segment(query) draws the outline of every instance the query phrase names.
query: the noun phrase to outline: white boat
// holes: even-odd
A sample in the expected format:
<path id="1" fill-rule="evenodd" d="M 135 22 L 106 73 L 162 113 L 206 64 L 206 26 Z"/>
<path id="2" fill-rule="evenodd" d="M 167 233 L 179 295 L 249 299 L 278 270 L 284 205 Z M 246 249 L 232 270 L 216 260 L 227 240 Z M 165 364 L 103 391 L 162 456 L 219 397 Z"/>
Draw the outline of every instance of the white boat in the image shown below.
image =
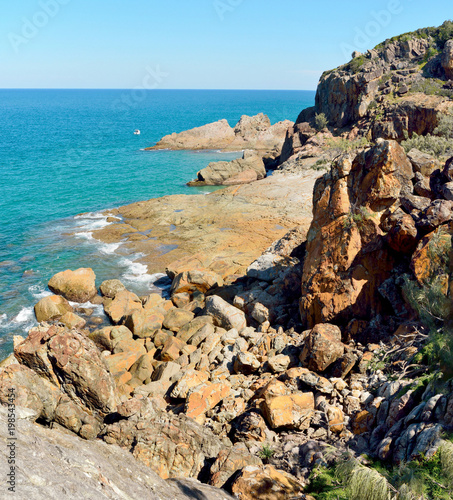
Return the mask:
<path id="1" fill-rule="evenodd" d="M 141 131 L 140 133 L 140 130 L 136 129 L 134 132 L 134 135 L 140 135 Z"/>

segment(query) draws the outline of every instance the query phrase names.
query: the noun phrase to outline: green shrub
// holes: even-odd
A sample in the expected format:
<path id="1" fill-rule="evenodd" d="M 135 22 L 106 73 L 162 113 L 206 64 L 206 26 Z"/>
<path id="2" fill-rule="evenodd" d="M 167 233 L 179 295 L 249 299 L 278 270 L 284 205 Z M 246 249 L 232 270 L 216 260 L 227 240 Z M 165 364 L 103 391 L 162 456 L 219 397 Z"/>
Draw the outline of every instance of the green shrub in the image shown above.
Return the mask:
<path id="1" fill-rule="evenodd" d="M 426 275 L 421 283 L 410 279 L 406 275 L 403 290 L 405 297 L 409 304 L 418 314 L 420 320 L 428 332 L 428 341 L 419 355 L 420 361 L 428 362 L 436 369 L 438 365 L 446 376 L 452 376 L 451 370 L 453 366 L 453 332 L 451 323 L 452 313 L 452 300 L 445 295 L 445 285 L 449 280 L 449 272 L 451 249 L 452 249 L 451 238 L 445 231 L 438 230 L 429 243 L 428 254 L 430 264 Z"/>
<path id="2" fill-rule="evenodd" d="M 365 63 L 366 61 L 366 57 L 362 55 L 351 60 L 348 64 L 346 68 L 348 70 L 354 74 L 357 74 Z"/>
<path id="3" fill-rule="evenodd" d="M 360 138 L 352 141 L 347 139 L 343 137 L 336 137 L 328 140 L 326 142 L 327 147 L 334 150 L 339 154 L 352 151 L 359 149 L 364 148 L 369 146 L 369 141 L 365 138 Z"/>
<path id="4" fill-rule="evenodd" d="M 375 50 L 381 50 L 391 43 L 398 41 L 407 41 L 411 39 L 421 39 L 430 40 L 434 46 L 441 50 L 442 50 L 447 41 L 453 38 L 453 23 L 451 20 L 447 20 L 440 27 L 431 27 L 419 29 L 413 32 L 405 33 L 387 40 L 379 44 L 375 48 Z"/>
<path id="5" fill-rule="evenodd" d="M 414 148 L 440 158 L 451 154 L 453 147 L 452 139 L 453 137 L 453 115 L 447 114 L 442 114 L 439 118 L 438 125 L 434 131 L 433 135 L 429 134 L 424 136 L 420 136 L 414 133 L 411 138 L 406 137 L 406 138 L 401 144 L 407 153 Z"/>
<path id="6" fill-rule="evenodd" d="M 318 159 L 311 167 L 311 169 L 317 171 L 328 170 L 329 166 L 329 161 L 325 159 Z"/>
<path id="7" fill-rule="evenodd" d="M 411 462 L 392 467 L 377 461 L 368 461 L 369 465 L 365 465 L 351 455 L 343 457 L 330 467 L 318 466 L 312 471 L 306 492 L 312 495 L 318 500 L 422 500 L 426 499 L 451 500 L 453 492 L 453 444 L 447 440 L 442 443 L 436 454 L 430 459 L 420 457 Z"/>
<path id="8" fill-rule="evenodd" d="M 270 446 L 264 445 L 260 451 L 258 452 L 258 456 L 264 461 L 268 461 L 275 453 L 276 452 L 269 447 Z"/>
<path id="9" fill-rule="evenodd" d="M 321 131 L 325 129 L 328 125 L 328 120 L 325 114 L 324 113 L 320 113 L 315 115 L 315 126 L 316 130 Z"/>
<path id="10" fill-rule="evenodd" d="M 449 97 L 449 98 L 453 96 L 453 91 L 448 89 L 443 88 L 444 83 L 443 81 L 430 78 L 424 78 L 418 82 L 414 83 L 411 88 L 411 92 L 419 92 L 423 93 L 427 95 L 435 95 L 443 97 Z"/>

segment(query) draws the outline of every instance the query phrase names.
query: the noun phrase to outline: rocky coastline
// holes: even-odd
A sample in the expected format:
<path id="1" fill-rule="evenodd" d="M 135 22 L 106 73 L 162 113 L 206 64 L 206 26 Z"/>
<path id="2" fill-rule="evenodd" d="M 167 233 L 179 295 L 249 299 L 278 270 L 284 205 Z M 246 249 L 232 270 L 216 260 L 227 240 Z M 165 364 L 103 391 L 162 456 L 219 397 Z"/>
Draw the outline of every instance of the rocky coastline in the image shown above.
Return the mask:
<path id="1" fill-rule="evenodd" d="M 453 161 L 449 149 L 421 152 L 408 141 L 424 135 L 434 145 L 448 122 L 453 102 L 448 94 L 432 95 L 422 92 L 432 80 L 448 88 L 453 64 L 453 29 L 450 41 L 438 42 L 440 30 L 389 41 L 320 78 L 315 109 L 303 111 L 295 123 L 287 121 L 271 126 L 266 116 L 243 117 L 233 129 L 224 121 L 165 137 L 153 148 L 252 150 L 228 165 L 210 165 L 200 171 L 197 182 L 227 186 L 206 196 L 170 196 L 109 210 L 112 224 L 93 233 L 103 243 L 121 242 L 133 251 L 142 252 L 150 273 L 165 271 L 172 282 L 169 298 L 154 293 L 139 297 L 114 278 L 99 284 L 92 269 L 66 270 L 52 277 L 47 286 L 52 293 L 34 306 L 39 326 L 14 339 L 14 353 L 0 364 L 0 403 L 8 405 L 13 391 L 20 446 L 29 450 L 32 437 L 40 443 L 39 456 L 43 463 L 60 450 L 45 472 L 39 461 L 21 462 L 16 487 L 33 498 L 57 498 L 62 491 L 85 498 L 165 498 L 312 499 L 326 491 L 347 491 L 348 484 L 316 485 L 317 476 L 347 459 L 366 469 L 373 459 L 391 467 L 450 454 L 453 425 L 453 361 L 450 323 L 452 307 Z M 96 327 L 82 305 L 88 301 L 102 305 L 111 324 Z M 71 470 L 84 471 L 84 481 L 66 479 Z M 452 495 L 450 477 L 441 487 Z"/>

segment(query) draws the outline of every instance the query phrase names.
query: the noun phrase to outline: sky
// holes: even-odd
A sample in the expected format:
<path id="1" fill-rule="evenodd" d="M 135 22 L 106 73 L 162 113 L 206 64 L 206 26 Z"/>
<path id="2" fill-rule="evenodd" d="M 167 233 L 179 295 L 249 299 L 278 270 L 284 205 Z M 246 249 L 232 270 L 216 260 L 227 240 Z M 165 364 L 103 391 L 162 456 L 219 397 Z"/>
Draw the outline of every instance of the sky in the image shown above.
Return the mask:
<path id="1" fill-rule="evenodd" d="M 110 88 L 245 89 L 314 90 L 323 71 L 347 62 L 353 50 L 365 52 L 387 38 L 422 27 L 435 26 L 452 17 L 450 2 L 440 0 L 388 0 L 384 1 L 354 0 L 348 1 L 328 0 L 72 0 L 18 0 L 2 2 L 0 6 L 0 88 Z"/>

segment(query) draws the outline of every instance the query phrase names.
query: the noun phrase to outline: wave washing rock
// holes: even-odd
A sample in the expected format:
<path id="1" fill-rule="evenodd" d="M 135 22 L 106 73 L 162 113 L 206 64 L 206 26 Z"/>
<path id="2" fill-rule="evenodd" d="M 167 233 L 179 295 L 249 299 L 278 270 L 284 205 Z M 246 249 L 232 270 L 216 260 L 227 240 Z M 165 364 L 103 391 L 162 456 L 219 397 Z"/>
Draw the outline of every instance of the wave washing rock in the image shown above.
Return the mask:
<path id="1" fill-rule="evenodd" d="M 165 136 L 154 146 L 147 150 L 164 149 L 180 150 L 185 149 L 193 150 L 212 149 L 220 149 L 232 151 L 246 149 L 254 149 L 264 151 L 280 150 L 283 144 L 287 130 L 294 124 L 288 120 L 271 125 L 269 118 L 261 113 L 252 117 L 243 115 L 234 128 L 230 127 L 226 120 L 222 120 L 189 130 Z"/>

